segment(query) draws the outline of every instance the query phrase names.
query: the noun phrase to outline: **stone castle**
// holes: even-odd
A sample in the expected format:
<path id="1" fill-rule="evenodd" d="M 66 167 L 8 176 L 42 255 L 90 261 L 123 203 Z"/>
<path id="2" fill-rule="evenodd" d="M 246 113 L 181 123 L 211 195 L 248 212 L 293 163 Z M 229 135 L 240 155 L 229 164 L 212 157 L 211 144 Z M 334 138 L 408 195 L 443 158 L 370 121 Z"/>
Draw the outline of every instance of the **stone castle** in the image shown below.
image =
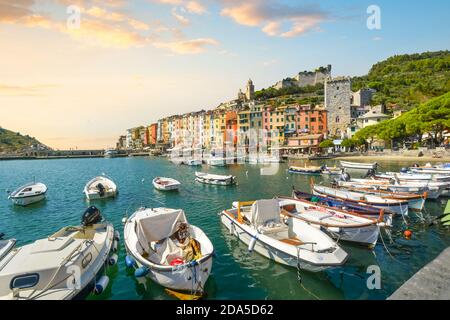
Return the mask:
<path id="1" fill-rule="evenodd" d="M 351 84 L 351 79 L 348 77 L 338 77 L 333 79 L 329 77 L 325 80 L 324 87 L 324 105 L 327 112 L 327 121 L 329 134 L 333 136 L 341 136 L 345 133 L 348 126 L 351 122 L 352 117 L 351 108 L 352 97 Z"/>
<path id="2" fill-rule="evenodd" d="M 321 67 L 314 71 L 306 71 L 300 72 L 292 78 L 287 78 L 277 82 L 272 88 L 279 89 L 291 87 L 299 87 L 312 86 L 316 85 L 320 83 L 324 83 L 327 78 L 331 76 L 331 70 L 332 66 L 328 65 L 327 67 Z"/>

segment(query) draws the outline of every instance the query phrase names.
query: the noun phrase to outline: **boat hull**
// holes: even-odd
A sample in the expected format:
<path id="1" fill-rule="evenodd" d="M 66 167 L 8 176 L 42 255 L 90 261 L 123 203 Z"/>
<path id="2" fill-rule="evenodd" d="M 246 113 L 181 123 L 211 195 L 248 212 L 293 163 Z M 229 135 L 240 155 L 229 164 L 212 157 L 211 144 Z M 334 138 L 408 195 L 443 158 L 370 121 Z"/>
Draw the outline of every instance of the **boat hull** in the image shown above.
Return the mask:
<path id="1" fill-rule="evenodd" d="M 356 169 L 363 170 L 376 169 L 377 167 L 377 163 L 358 163 L 354 162 L 340 161 L 342 167 L 349 169 Z"/>
<path id="2" fill-rule="evenodd" d="M 11 202 L 12 200 L 13 204 L 21 206 L 26 206 L 35 203 L 39 202 L 45 199 L 46 195 L 44 192 L 43 194 L 33 195 L 35 196 L 21 197 L 11 197 Z"/>
<path id="3" fill-rule="evenodd" d="M 166 185 L 164 186 L 159 184 L 155 182 L 152 182 L 155 189 L 162 191 L 170 191 L 177 190 L 179 188 L 179 184 Z"/>
<path id="4" fill-rule="evenodd" d="M 224 180 L 206 179 L 204 179 L 200 177 L 196 177 L 196 181 L 204 184 L 215 185 L 219 185 L 223 186 L 230 185 L 234 184 L 235 182 L 233 178 L 231 178 Z"/>

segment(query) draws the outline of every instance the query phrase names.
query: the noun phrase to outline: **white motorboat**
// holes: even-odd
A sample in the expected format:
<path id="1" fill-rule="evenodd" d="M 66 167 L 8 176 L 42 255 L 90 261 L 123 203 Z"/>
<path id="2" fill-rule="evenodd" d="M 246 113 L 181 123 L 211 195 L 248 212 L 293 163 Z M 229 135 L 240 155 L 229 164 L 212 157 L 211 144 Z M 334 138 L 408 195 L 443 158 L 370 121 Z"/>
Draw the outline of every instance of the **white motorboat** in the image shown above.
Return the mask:
<path id="1" fill-rule="evenodd" d="M 184 164 L 191 166 L 197 166 L 202 165 L 202 160 L 200 159 L 196 159 L 192 158 L 190 159 L 186 159 L 184 162 Z"/>
<path id="2" fill-rule="evenodd" d="M 316 185 L 312 185 L 312 193 L 318 195 L 331 197 L 352 202 L 370 205 L 376 207 L 403 215 L 408 215 L 408 201 L 406 200 L 387 199 L 375 195 L 367 194 L 323 186 Z"/>
<path id="3" fill-rule="evenodd" d="M 113 158 L 118 156 L 118 151 L 115 149 L 107 149 L 106 151 L 105 149 L 104 156 L 106 158 Z"/>
<path id="4" fill-rule="evenodd" d="M 22 186 L 18 188 L 10 194 L 8 198 L 12 200 L 15 205 L 26 206 L 43 200 L 46 196 L 47 190 L 48 190 L 46 185 L 42 183 L 38 182 L 39 183 L 33 182 Z"/>
<path id="5" fill-rule="evenodd" d="M 386 226 L 381 216 L 379 220 L 365 217 L 347 212 L 343 210 L 332 208 L 327 208 L 305 200 L 280 197 L 279 202 L 282 214 L 300 219 L 319 229 L 323 228 L 334 238 L 363 245 L 372 248 L 376 245 L 378 238 L 380 226 Z"/>
<path id="6" fill-rule="evenodd" d="M 173 190 L 177 190 L 181 184 L 180 182 L 174 179 L 165 177 L 155 177 L 152 182 L 154 187 L 158 190 L 165 191 Z"/>
<path id="7" fill-rule="evenodd" d="M 206 234 L 199 228 L 188 223 L 184 211 L 180 209 L 161 208 L 149 209 L 141 208 L 128 218 L 125 223 L 124 230 L 125 245 L 127 253 L 126 262 L 127 267 L 135 269 L 135 274 L 137 278 L 149 277 L 155 282 L 169 289 L 200 294 L 204 293 L 204 287 L 212 268 L 213 246 Z"/>
<path id="8" fill-rule="evenodd" d="M 450 167 L 448 164 L 440 165 L 434 165 L 434 166 L 429 163 L 428 163 L 424 166 L 414 166 L 409 168 L 410 171 L 414 173 L 438 174 L 450 175 Z"/>
<path id="9" fill-rule="evenodd" d="M 1 240 L 3 235 L 4 234 L 0 234 L 0 261 L 12 250 L 15 245 L 16 241 L 15 239 Z"/>
<path id="10" fill-rule="evenodd" d="M 338 175 L 342 174 L 343 170 L 342 168 L 334 166 L 334 167 L 323 166 L 322 169 L 321 173 L 323 174 L 332 175 Z"/>
<path id="11" fill-rule="evenodd" d="M 178 165 L 180 165 L 184 163 L 185 159 L 182 157 L 170 157 L 170 161 L 175 164 Z"/>
<path id="12" fill-rule="evenodd" d="M 376 170 L 378 165 L 376 162 L 372 163 L 362 163 L 356 162 L 342 161 L 341 159 L 340 163 L 342 167 L 350 169 L 356 169 L 367 170 L 371 169 Z"/>
<path id="13" fill-rule="evenodd" d="M 235 183 L 236 181 L 236 177 L 231 175 L 220 175 L 212 174 L 201 172 L 195 172 L 196 179 L 195 180 L 202 183 L 216 185 L 231 185 Z"/>
<path id="14" fill-rule="evenodd" d="M 212 156 L 206 159 L 206 163 L 211 166 L 225 166 L 226 164 L 226 159 L 224 157 Z"/>
<path id="15" fill-rule="evenodd" d="M 95 292 L 100 293 L 106 288 L 110 279 L 102 273 L 108 263 L 113 264 L 117 262 L 117 255 L 112 253 L 117 246 L 118 235 L 114 233 L 113 224 L 103 221 L 100 213 L 97 208 L 91 207 L 84 213 L 81 226 L 63 228 L 54 234 L 50 236 L 11 250 L 0 262 L 0 299 L 5 300 L 64 300 L 84 297 L 94 288 Z"/>
<path id="16" fill-rule="evenodd" d="M 90 180 L 86 185 L 84 189 L 84 192 L 88 200 L 106 199 L 107 198 L 114 197 L 117 195 L 118 191 L 117 185 L 110 179 L 105 176 L 97 176 Z"/>
<path id="17" fill-rule="evenodd" d="M 233 235 L 248 246 L 249 251 L 254 251 L 278 263 L 314 272 L 321 271 L 330 267 L 343 265 L 348 257 L 347 253 L 333 240 L 329 236 L 319 229 L 302 220 L 286 215 L 281 220 L 281 212 L 278 200 L 273 199 L 250 202 L 238 203 L 237 207 L 220 212 L 221 221 L 229 231 Z"/>

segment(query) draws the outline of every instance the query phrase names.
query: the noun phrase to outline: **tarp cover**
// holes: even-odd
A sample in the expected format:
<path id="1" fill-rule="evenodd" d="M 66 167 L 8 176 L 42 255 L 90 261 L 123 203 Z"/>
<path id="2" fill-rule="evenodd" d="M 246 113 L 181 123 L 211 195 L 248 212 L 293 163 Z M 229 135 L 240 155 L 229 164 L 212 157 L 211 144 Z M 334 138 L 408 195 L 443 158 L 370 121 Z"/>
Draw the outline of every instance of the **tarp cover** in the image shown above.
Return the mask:
<path id="1" fill-rule="evenodd" d="M 251 210 L 251 223 L 255 226 L 261 226 L 265 224 L 270 221 L 277 223 L 280 221 L 280 209 L 278 200 L 274 199 L 268 199 L 264 200 L 258 200 L 253 203 Z"/>
<path id="2" fill-rule="evenodd" d="M 136 231 L 139 242 L 145 249 L 148 247 L 148 243 L 161 240 L 170 236 L 176 231 L 177 225 L 180 222 L 188 223 L 187 222 L 184 211 L 180 209 L 178 210 L 162 208 L 153 209 L 149 209 L 142 212 L 137 219 L 137 224 Z"/>

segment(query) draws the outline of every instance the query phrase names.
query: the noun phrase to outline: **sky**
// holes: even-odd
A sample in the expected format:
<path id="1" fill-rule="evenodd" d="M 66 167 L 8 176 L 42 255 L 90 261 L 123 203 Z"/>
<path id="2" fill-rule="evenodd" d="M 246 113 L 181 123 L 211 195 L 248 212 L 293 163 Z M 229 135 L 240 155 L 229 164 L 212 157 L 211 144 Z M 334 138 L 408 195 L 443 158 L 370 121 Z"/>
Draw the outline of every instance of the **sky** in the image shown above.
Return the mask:
<path id="1" fill-rule="evenodd" d="M 0 0 L 0 127 L 31 135 L 54 149 L 88 149 L 112 147 L 127 128 L 150 124 L 165 116 L 204 109 L 213 109 L 222 102 L 235 98 L 237 92 L 251 77 L 257 90 L 272 85 L 277 81 L 302 71 L 332 64 L 332 76 L 352 76 L 366 74 L 373 64 L 395 54 L 411 53 L 450 49 L 450 1 L 327 0 L 315 1 L 291 0 L 133 0 Z M 374 15 L 373 4 L 379 9 L 379 15 Z"/>

